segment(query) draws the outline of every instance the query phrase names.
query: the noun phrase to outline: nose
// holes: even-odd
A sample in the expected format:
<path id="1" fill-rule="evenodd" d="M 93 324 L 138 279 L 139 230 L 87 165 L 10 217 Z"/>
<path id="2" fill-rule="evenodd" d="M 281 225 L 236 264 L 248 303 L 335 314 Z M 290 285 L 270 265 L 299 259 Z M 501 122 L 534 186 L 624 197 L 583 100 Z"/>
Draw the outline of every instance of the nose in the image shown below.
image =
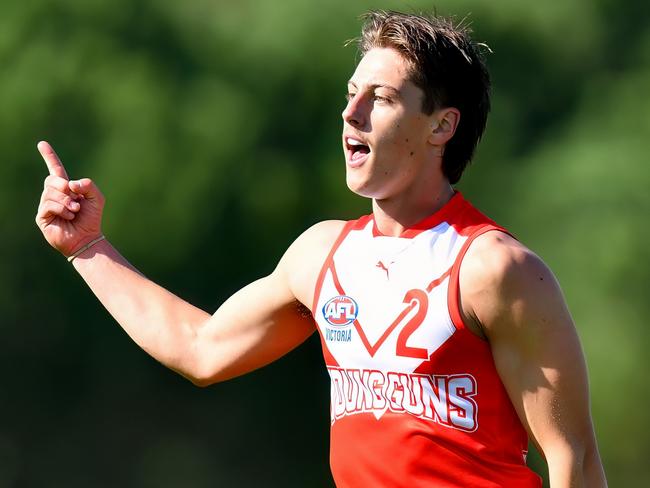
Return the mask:
<path id="1" fill-rule="evenodd" d="M 366 116 L 363 109 L 363 99 L 357 94 L 349 99 L 347 104 L 342 113 L 343 120 L 350 125 L 356 128 L 361 128 L 365 123 Z"/>

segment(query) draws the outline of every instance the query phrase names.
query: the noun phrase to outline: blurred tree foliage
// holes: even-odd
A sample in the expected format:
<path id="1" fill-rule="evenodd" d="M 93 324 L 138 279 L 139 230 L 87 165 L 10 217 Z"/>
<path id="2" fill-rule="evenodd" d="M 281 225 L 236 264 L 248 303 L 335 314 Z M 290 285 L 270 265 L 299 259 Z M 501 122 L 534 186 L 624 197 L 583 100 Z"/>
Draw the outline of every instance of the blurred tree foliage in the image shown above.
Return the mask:
<path id="1" fill-rule="evenodd" d="M 339 133 L 345 86 L 358 55 L 343 42 L 358 35 L 358 15 L 369 8 L 428 9 L 431 2 L 301 1 L 42 0 L 29 2 L 5 0 L 0 8 L 0 256 L 0 294 L 2 346 L 0 357 L 0 487 L 62 486 L 77 487 L 331 486 L 328 464 L 328 386 L 315 338 L 277 363 L 251 375 L 205 390 L 197 390 L 141 353 L 112 322 L 62 258 L 46 248 L 32 221 L 46 170 L 34 147 L 40 138 L 53 142 L 72 176 L 93 176 L 108 197 L 104 232 L 146 275 L 209 311 L 240 286 L 271 270 L 288 243 L 311 223 L 327 218 L 351 218 L 369 211 L 369 203 L 350 194 L 345 187 Z M 650 315 L 647 284 L 650 280 L 650 168 L 646 161 L 650 134 L 650 4 L 642 0 L 580 0 L 545 2 L 447 0 L 436 3 L 440 12 L 462 18 L 470 12 L 476 39 L 490 44 L 489 62 L 494 84 L 493 114 L 476 160 L 459 186 L 476 204 L 509 228 L 549 263 L 559 277 L 578 326 L 590 368 L 593 416 L 611 486 L 638 486 L 649 479 L 650 422 L 642 407 L 650 400 L 650 385 L 643 372 L 650 334 L 644 320 Z M 544 472 L 538 456 L 532 464 Z"/>

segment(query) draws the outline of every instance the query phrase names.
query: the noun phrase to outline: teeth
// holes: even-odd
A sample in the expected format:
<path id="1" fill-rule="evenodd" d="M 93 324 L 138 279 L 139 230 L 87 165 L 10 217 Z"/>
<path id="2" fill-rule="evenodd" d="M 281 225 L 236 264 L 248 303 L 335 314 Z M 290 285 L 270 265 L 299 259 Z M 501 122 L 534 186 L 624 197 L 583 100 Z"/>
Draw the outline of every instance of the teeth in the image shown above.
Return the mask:
<path id="1" fill-rule="evenodd" d="M 355 139 L 351 138 L 348 137 L 347 140 L 348 144 L 352 146 L 357 146 L 364 145 L 363 142 L 359 141 Z"/>

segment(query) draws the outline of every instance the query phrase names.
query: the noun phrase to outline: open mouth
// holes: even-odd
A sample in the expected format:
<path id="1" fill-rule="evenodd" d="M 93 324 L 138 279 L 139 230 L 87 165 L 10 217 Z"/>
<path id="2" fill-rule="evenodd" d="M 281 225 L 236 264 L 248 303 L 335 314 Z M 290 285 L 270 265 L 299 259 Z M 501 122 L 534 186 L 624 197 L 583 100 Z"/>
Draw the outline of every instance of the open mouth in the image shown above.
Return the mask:
<path id="1" fill-rule="evenodd" d="M 367 156 L 370 152 L 370 149 L 368 145 L 357 139 L 350 137 L 345 138 L 346 147 L 349 156 L 349 160 L 351 164 L 360 164 Z"/>

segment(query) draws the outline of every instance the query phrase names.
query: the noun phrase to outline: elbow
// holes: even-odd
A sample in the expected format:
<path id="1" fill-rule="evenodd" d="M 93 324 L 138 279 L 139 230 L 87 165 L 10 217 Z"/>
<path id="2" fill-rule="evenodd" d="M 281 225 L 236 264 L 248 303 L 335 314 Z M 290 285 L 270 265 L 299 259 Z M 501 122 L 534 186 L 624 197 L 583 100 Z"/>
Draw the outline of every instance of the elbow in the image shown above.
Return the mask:
<path id="1" fill-rule="evenodd" d="M 587 445 L 586 448 L 583 461 L 583 474 L 585 482 L 585 486 L 606 488 L 608 484 L 595 437 L 593 437 Z"/>
<path id="2" fill-rule="evenodd" d="M 208 376 L 202 375 L 185 368 L 178 368 L 169 366 L 169 367 L 184 378 L 191 382 L 194 386 L 201 387 L 201 388 L 210 386 L 216 382 L 213 378 Z"/>
<path id="3" fill-rule="evenodd" d="M 234 371 L 221 367 L 217 367 L 213 364 L 210 364 L 209 367 L 195 368 L 192 373 L 188 375 L 183 375 L 194 385 L 202 388 L 231 379 L 239 375 L 232 372 Z"/>
<path id="4" fill-rule="evenodd" d="M 186 377 L 193 385 L 202 388 L 208 387 L 216 382 L 210 378 L 202 377 Z"/>
<path id="5" fill-rule="evenodd" d="M 179 353 L 174 359 L 176 366 L 172 368 L 180 374 L 194 385 L 202 388 L 207 387 L 219 381 L 218 376 L 217 366 L 214 362 L 207 359 L 209 356 L 202 344 L 202 339 L 199 335 L 200 327 L 193 325 L 187 327 L 191 332 L 191 337 L 184 348 Z"/>
<path id="6" fill-rule="evenodd" d="M 572 443 L 556 445 L 546 450 L 546 458 L 548 463 L 551 486 L 571 486 L 606 487 L 607 483 L 595 439 L 591 438 L 576 440 Z"/>
<path id="7" fill-rule="evenodd" d="M 223 380 L 219 371 L 215 370 L 214 366 L 211 363 L 210 365 L 197 363 L 193 365 L 193 367 L 187 369 L 183 376 L 187 379 L 195 386 L 203 388 L 210 386 Z"/>
<path id="8" fill-rule="evenodd" d="M 195 361 L 182 361 L 178 360 L 174 361 L 164 362 L 165 365 L 189 381 L 195 386 L 203 388 L 203 387 L 207 387 L 219 381 L 217 377 L 214 373 Z"/>

